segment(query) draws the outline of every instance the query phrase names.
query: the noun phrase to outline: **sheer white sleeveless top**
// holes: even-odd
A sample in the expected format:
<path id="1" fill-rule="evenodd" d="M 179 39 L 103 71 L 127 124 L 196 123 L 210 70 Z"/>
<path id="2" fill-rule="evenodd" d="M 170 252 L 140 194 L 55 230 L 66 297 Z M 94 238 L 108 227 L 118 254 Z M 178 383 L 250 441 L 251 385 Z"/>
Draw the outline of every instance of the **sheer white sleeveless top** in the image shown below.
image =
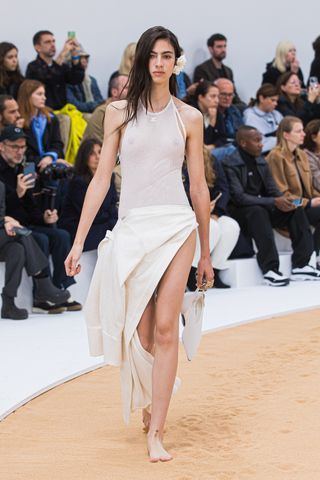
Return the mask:
<path id="1" fill-rule="evenodd" d="M 146 111 L 141 102 L 138 108 L 137 118 L 127 124 L 123 135 L 120 156 L 121 172 L 122 176 L 119 211 L 120 218 L 124 217 L 131 208 L 159 205 L 189 205 L 183 184 L 181 171 L 185 153 L 185 143 L 186 135 L 183 123 L 172 98 L 162 111 L 155 113 Z"/>

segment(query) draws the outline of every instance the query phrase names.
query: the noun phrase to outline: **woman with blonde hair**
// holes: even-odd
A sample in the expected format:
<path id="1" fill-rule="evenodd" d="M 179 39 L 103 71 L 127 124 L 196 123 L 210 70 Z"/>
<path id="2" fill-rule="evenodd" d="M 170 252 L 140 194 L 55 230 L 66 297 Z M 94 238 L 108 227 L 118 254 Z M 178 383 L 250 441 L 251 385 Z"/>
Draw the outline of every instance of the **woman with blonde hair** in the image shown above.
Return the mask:
<path id="1" fill-rule="evenodd" d="M 299 62 L 296 57 L 296 48 L 294 44 L 290 41 L 280 41 L 277 46 L 276 49 L 275 57 L 272 62 L 267 63 L 265 72 L 263 75 L 262 84 L 269 83 L 276 85 L 278 79 L 283 73 L 288 72 L 292 72 L 296 74 L 299 78 L 303 87 L 304 87 L 304 80 L 302 71 L 299 66 Z"/>
<path id="2" fill-rule="evenodd" d="M 108 85 L 108 97 L 111 97 L 111 80 L 118 75 L 125 75 L 129 76 L 129 74 L 133 65 L 135 54 L 136 47 L 137 43 L 135 42 L 130 42 L 126 47 L 122 55 L 120 65 L 118 70 L 114 72 L 113 73 L 110 77 Z"/>

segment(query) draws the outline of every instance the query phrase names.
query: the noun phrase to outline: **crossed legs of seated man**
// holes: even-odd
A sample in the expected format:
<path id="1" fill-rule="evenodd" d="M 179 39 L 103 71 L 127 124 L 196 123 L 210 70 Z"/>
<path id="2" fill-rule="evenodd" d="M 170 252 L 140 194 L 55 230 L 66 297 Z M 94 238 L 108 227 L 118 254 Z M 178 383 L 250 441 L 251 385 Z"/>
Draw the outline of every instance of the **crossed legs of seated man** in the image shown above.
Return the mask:
<path id="1" fill-rule="evenodd" d="M 232 215 L 238 222 L 241 228 L 251 236 L 255 241 L 257 248 L 257 260 L 265 279 L 266 283 L 273 286 L 286 286 L 289 282 L 289 278 L 284 277 L 279 271 L 279 257 L 274 239 L 273 228 L 282 228 L 286 227 L 289 231 L 293 249 L 292 260 L 292 268 L 291 279 L 298 280 L 316 280 L 320 279 L 320 272 L 309 265 L 310 258 L 314 250 L 314 242 L 308 219 L 303 208 L 298 208 L 288 212 L 283 212 L 276 208 L 272 210 L 262 206 L 251 206 L 247 207 L 234 207 L 232 210 Z"/>
<path id="2" fill-rule="evenodd" d="M 35 241 L 32 235 L 26 236 L 10 236 L 3 227 L 0 230 L 0 261 L 5 261 L 5 284 L 2 291 L 2 298 L 1 317 L 17 320 L 27 319 L 28 315 L 27 310 L 16 307 L 14 300 L 17 294 L 18 288 L 21 282 L 22 271 L 25 266 L 28 275 L 33 277 L 35 286 L 33 304 L 40 306 L 46 303 L 49 312 L 54 313 L 60 313 L 65 310 L 60 305 L 67 301 L 70 295 L 69 291 L 61 290 L 53 285 L 50 276 L 47 275 L 46 270 L 48 266 L 48 260 Z"/>
<path id="3" fill-rule="evenodd" d="M 65 230 L 51 226 L 31 226 L 34 238 L 47 258 L 51 255 L 53 266 L 53 270 L 52 279 L 53 283 L 56 287 L 66 289 L 70 286 L 75 283 L 74 278 L 66 275 L 65 271 L 64 262 L 71 248 L 70 234 Z M 72 311 L 81 310 L 81 304 L 70 298 L 64 305 L 68 311 Z M 46 273 L 50 275 L 49 267 L 47 267 Z"/>

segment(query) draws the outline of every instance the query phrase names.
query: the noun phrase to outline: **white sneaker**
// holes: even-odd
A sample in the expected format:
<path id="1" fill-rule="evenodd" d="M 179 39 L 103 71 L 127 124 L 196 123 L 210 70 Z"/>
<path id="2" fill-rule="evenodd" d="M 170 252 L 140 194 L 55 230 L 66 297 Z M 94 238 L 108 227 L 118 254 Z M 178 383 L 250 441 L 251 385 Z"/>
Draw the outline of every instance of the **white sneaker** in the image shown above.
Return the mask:
<path id="1" fill-rule="evenodd" d="M 320 270 L 317 269 L 310 265 L 305 265 L 304 267 L 300 268 L 296 268 L 292 269 L 291 279 L 294 280 L 320 280 Z"/>
<path id="2" fill-rule="evenodd" d="M 285 286 L 289 284 L 290 280 L 289 278 L 284 276 L 281 272 L 277 271 L 269 270 L 268 272 L 264 274 L 264 279 L 266 284 L 270 286 L 278 287 Z"/>

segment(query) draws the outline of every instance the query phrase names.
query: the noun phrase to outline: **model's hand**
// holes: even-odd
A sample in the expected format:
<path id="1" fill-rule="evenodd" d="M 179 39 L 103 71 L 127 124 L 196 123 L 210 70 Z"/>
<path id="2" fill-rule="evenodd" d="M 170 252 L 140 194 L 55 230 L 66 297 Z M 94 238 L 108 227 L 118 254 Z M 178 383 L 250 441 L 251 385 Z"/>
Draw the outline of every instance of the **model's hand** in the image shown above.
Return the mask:
<path id="1" fill-rule="evenodd" d="M 73 245 L 73 246 L 66 259 L 64 263 L 65 267 L 66 275 L 69 276 L 74 276 L 80 273 L 81 269 L 81 266 L 79 262 L 83 249 L 83 247 L 79 245 Z"/>
<path id="2" fill-rule="evenodd" d="M 290 200 L 283 196 L 279 197 L 274 198 L 274 204 L 280 211 L 287 212 L 294 210 L 296 208 L 295 206 Z"/>
<path id="3" fill-rule="evenodd" d="M 213 282 L 214 280 L 214 274 L 211 260 L 210 256 L 208 257 L 201 257 L 198 263 L 197 274 L 197 287 L 206 289 L 204 285 L 208 282 Z"/>
<path id="4" fill-rule="evenodd" d="M 52 210 L 46 209 L 43 215 L 44 222 L 47 224 L 53 224 L 57 222 L 58 220 L 58 216 L 57 211 L 56 209 Z"/>

